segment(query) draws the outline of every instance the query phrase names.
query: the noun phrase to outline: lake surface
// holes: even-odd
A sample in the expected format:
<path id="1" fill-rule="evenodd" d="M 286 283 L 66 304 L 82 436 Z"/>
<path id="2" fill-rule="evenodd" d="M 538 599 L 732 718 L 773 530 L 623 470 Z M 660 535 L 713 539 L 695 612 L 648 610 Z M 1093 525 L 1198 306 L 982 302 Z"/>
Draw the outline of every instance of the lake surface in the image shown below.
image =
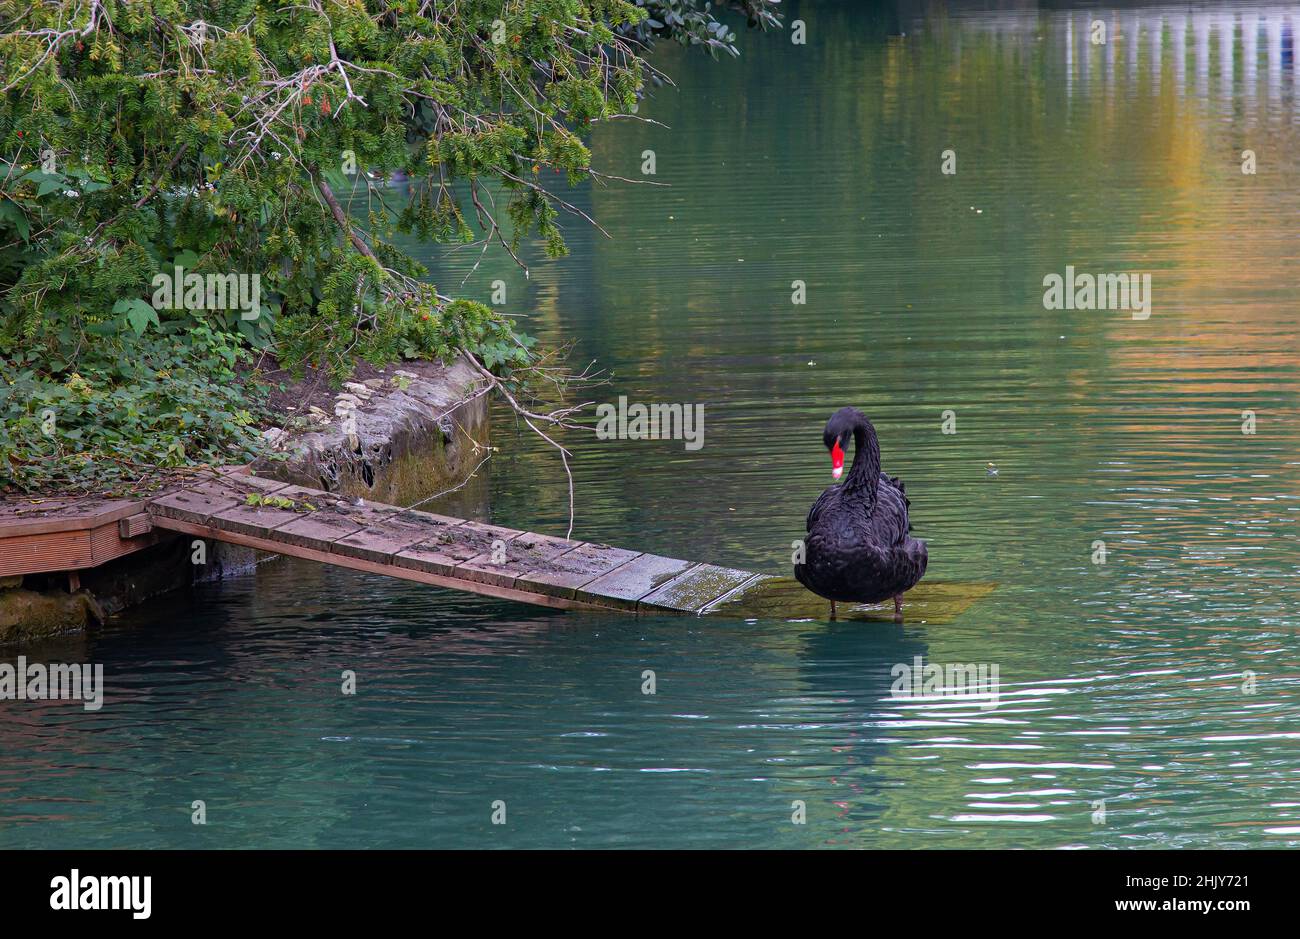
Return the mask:
<path id="1" fill-rule="evenodd" d="M 106 705 L 6 703 L 0 714 L 0 847 L 963 847 L 1271 847 L 1300 845 L 1300 545 L 1300 308 L 1300 149 L 1294 41 L 1300 10 L 1238 3 L 1077 12 L 892 14 L 792 2 L 786 15 L 807 22 L 806 46 L 783 33 L 742 35 L 743 58 L 716 63 L 665 45 L 655 59 L 679 87 L 657 91 L 641 115 L 594 129 L 596 168 L 668 187 L 610 182 L 571 194 L 613 237 L 567 219 L 572 255 L 552 262 L 531 251 L 529 279 L 498 252 L 425 251 L 441 290 L 488 300 L 497 279 L 530 332 L 610 374 L 591 400 L 705 405 L 704 447 L 568 432 L 577 497 L 575 538 L 783 573 L 809 505 L 830 479 L 820 428 L 833 409 L 852 403 L 874 418 L 888 471 L 906 479 L 916 533 L 930 544 L 929 580 L 999 585 L 951 623 L 829 623 L 560 614 L 290 561 L 131 611 L 100 632 L 25 649 L 29 659 L 104 663 Z M 490 512 L 495 523 L 564 534 L 568 483 L 555 451 L 496 412 Z M 1043 278 L 1077 272 L 1151 274 L 1150 318 L 1119 310 L 1045 310 Z M 998 666 L 998 702 L 891 696 L 893 668 L 924 663 Z M 1105 45 L 1089 43 L 1093 18 L 1109 24 Z M 340 694 L 341 671 L 357 673 L 358 694 Z M 190 824 L 193 800 L 206 802 L 207 825 Z M 656 176 L 642 177 L 643 151 L 654 150 Z M 491 824 L 494 801 L 506 803 L 506 825 Z M 941 172 L 944 150 L 955 151 L 956 175 Z M 656 694 L 642 694 L 644 670 L 655 672 Z M 1257 173 L 1243 174 L 1243 150 L 1254 151 Z"/>

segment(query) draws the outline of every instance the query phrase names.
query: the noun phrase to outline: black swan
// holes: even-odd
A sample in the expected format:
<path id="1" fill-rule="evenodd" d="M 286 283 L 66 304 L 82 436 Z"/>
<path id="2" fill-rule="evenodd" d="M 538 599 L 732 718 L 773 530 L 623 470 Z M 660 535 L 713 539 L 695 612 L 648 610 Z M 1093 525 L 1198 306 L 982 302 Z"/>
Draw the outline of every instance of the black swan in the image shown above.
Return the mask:
<path id="1" fill-rule="evenodd" d="M 832 601 L 831 618 L 835 618 L 835 602 L 874 603 L 893 597 L 896 617 L 902 617 L 902 594 L 922 579 L 929 557 L 925 543 L 910 537 L 909 504 L 902 481 L 881 472 L 878 439 L 872 423 L 857 409 L 845 406 L 831 416 L 823 433 L 824 444 L 831 454 L 833 478 L 838 479 L 843 471 L 844 453 L 851 433 L 855 448 L 853 463 L 844 482 L 826 489 L 813 505 L 808 515 L 803 562 L 794 564 L 795 578 L 811 591 Z"/>

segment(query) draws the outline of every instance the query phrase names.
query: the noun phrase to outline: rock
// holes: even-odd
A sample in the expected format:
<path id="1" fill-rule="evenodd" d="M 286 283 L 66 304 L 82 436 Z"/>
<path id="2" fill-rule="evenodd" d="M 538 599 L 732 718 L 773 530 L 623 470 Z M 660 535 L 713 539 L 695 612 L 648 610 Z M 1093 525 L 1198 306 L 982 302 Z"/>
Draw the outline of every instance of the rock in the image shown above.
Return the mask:
<path id="1" fill-rule="evenodd" d="M 344 382 L 343 387 L 353 394 L 357 396 L 362 400 L 368 399 L 373 393 L 371 388 L 364 384 L 360 384 L 355 382 Z"/>
<path id="2" fill-rule="evenodd" d="M 261 435 L 270 446 L 274 448 L 279 447 L 287 439 L 288 434 L 285 429 L 278 427 L 271 427 L 264 430 Z"/>
<path id="3" fill-rule="evenodd" d="M 284 449 L 290 459 L 273 461 L 269 455 L 263 465 L 270 478 L 391 504 L 406 504 L 464 483 L 483 458 L 478 448 L 488 440 L 487 397 L 481 393 L 483 378 L 465 359 L 449 365 L 425 365 L 420 375 L 405 369 L 392 369 L 364 383 L 377 391 L 363 405 L 334 417 L 314 416 L 306 429 L 294 431 Z M 457 498 L 465 501 L 462 514 L 473 515 L 482 496 L 486 473 L 459 491 Z M 345 390 L 347 397 L 362 398 Z"/>
<path id="4" fill-rule="evenodd" d="M 70 594 L 57 590 L 46 593 L 22 589 L 10 589 L 0 594 L 0 643 L 38 639 L 73 630 L 81 630 L 93 623 L 103 623 L 105 612 L 89 591 L 83 590 Z"/>

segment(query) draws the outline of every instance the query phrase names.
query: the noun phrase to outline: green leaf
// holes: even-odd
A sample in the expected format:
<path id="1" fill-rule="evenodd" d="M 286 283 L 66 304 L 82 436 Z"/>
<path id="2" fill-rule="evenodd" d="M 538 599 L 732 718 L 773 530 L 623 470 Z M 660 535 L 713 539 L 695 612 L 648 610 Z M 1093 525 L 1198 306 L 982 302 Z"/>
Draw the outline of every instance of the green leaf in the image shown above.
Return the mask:
<path id="1" fill-rule="evenodd" d="M 8 200 L 2 200 L 0 204 L 0 217 L 9 221 L 25 241 L 29 238 L 30 225 L 24 212 L 14 203 Z"/>
<path id="2" fill-rule="evenodd" d="M 142 299 L 136 298 L 118 300 L 114 305 L 113 310 L 114 315 L 121 315 L 124 311 L 127 321 L 138 336 L 142 336 L 150 322 L 156 326 L 160 325 L 156 310 Z"/>

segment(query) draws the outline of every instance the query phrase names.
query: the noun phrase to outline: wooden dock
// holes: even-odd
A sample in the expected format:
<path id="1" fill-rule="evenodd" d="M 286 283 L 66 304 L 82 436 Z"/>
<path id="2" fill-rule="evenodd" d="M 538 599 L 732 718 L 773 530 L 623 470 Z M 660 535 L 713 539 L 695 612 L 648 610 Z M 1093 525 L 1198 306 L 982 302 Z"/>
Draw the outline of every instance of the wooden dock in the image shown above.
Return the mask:
<path id="1" fill-rule="evenodd" d="M 826 618 L 827 604 L 788 578 L 533 533 L 378 503 L 352 504 L 333 494 L 227 470 L 139 500 L 19 500 L 0 503 L 0 576 L 65 570 L 73 573 L 150 546 L 171 532 L 236 544 L 355 570 L 554 608 L 703 614 L 717 612 L 736 617 Z M 930 607 L 928 621 L 954 616 L 992 585 L 962 585 L 965 589 Z M 909 607 L 925 606 L 925 583 L 908 595 Z M 885 618 L 882 610 L 848 611 L 848 618 Z"/>

